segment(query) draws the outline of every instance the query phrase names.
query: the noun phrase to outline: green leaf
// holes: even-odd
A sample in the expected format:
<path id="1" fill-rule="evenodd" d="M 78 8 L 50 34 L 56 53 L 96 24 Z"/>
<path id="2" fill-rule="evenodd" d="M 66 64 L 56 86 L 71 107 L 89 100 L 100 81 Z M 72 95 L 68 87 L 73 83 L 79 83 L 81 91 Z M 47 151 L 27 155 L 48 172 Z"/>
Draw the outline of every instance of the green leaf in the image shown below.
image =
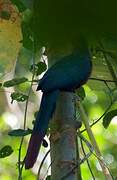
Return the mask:
<path id="1" fill-rule="evenodd" d="M 51 176 L 47 176 L 46 180 L 51 180 Z"/>
<path id="2" fill-rule="evenodd" d="M 28 79 L 24 77 L 22 78 L 15 78 L 11 80 L 4 82 L 3 86 L 6 87 L 11 87 L 17 85 L 18 85 L 27 81 L 28 81 Z"/>
<path id="3" fill-rule="evenodd" d="M 103 120 L 103 124 L 104 128 L 108 128 L 109 124 L 110 124 L 113 117 L 117 116 L 117 109 L 116 109 L 114 110 L 113 110 L 109 112 L 104 116 Z"/>
<path id="4" fill-rule="evenodd" d="M 11 146 L 7 145 L 5 146 L 1 149 L 0 150 L 0 158 L 4 158 L 11 155 L 13 152 L 13 150 Z"/>
<path id="5" fill-rule="evenodd" d="M 11 0 L 12 3 L 17 6 L 17 7 L 18 8 L 19 12 L 22 12 L 26 10 L 26 7 L 23 2 L 20 1 L 22 0 Z"/>
<path id="6" fill-rule="evenodd" d="M 85 97 L 85 91 L 83 87 L 82 87 L 78 89 L 77 93 L 79 97 L 83 100 Z"/>
<path id="7" fill-rule="evenodd" d="M 28 27 L 31 29 L 32 29 L 30 25 L 32 18 L 32 11 L 29 9 L 25 10 L 25 12 L 23 14 L 22 18 L 23 24 L 24 22 L 27 26 Z"/>
<path id="8" fill-rule="evenodd" d="M 11 16 L 11 14 L 7 11 L 4 10 L 0 12 L 0 16 L 2 19 L 9 20 Z"/>
<path id="9" fill-rule="evenodd" d="M 37 76 L 41 74 L 47 69 L 47 65 L 43 62 L 38 62 L 40 63 L 35 64 L 35 67 L 34 65 L 36 76 Z M 30 70 L 32 73 L 33 71 L 33 65 L 31 65 Z"/>
<path id="10" fill-rule="evenodd" d="M 0 87 L 2 87 L 2 83 L 0 83 Z"/>
<path id="11" fill-rule="evenodd" d="M 23 21 L 21 25 L 22 30 L 23 40 L 21 42 L 23 43 L 23 47 L 26 47 L 24 48 L 31 50 L 29 51 L 33 51 L 33 40 L 32 33 L 29 23 L 27 23 Z"/>
<path id="12" fill-rule="evenodd" d="M 47 68 L 47 66 L 44 62 L 41 62 L 37 63 L 37 68 L 38 66 L 37 72 L 37 76 L 44 72 Z"/>
<path id="13" fill-rule="evenodd" d="M 13 92 L 11 95 L 12 101 L 11 102 L 12 104 L 14 100 L 18 101 L 19 102 L 25 102 L 23 101 L 27 100 L 28 96 L 21 93 Z"/>
<path id="14" fill-rule="evenodd" d="M 32 130 L 30 129 L 25 130 L 21 129 L 16 129 L 18 130 L 13 130 L 8 133 L 9 136 L 13 136 L 20 137 L 28 135 L 32 133 Z"/>

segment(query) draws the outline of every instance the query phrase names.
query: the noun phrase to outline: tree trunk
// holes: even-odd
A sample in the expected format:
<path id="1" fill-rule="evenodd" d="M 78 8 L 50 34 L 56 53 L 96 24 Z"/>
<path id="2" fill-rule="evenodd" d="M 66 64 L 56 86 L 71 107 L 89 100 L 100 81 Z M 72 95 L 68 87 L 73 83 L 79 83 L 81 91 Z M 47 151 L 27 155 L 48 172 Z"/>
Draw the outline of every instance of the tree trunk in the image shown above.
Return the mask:
<path id="1" fill-rule="evenodd" d="M 52 132 L 51 133 L 51 139 L 50 137 L 51 143 L 51 163 L 52 161 L 51 170 L 51 180 L 77 180 L 81 180 L 80 169 L 80 167 L 74 168 L 78 162 L 77 155 L 78 154 L 76 146 L 76 139 L 75 116 L 74 96 L 73 93 L 67 92 L 61 92 L 57 102 L 56 111 L 54 115 L 54 127 Z"/>

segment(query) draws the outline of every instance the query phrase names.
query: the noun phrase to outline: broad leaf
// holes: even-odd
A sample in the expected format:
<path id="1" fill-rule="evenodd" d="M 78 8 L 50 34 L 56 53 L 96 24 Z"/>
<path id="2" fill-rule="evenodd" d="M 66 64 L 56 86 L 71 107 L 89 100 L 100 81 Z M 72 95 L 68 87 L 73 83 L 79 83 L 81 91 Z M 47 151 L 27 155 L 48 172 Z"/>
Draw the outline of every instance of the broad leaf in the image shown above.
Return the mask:
<path id="1" fill-rule="evenodd" d="M 28 135 L 32 133 L 32 130 L 30 129 L 25 130 L 21 129 L 16 129 L 18 130 L 13 130 L 8 133 L 9 136 L 13 136 L 20 137 Z"/>
<path id="2" fill-rule="evenodd" d="M 25 102 L 23 101 L 27 100 L 28 96 L 21 93 L 13 92 L 11 95 L 12 101 L 11 102 L 12 104 L 14 100 L 18 101 L 19 102 Z"/>
<path id="3" fill-rule="evenodd" d="M 5 146 L 1 149 L 0 150 L 0 158 L 4 158 L 11 155 L 13 152 L 13 150 L 11 146 L 7 145 Z"/>
<path id="4" fill-rule="evenodd" d="M 24 77 L 22 78 L 15 78 L 11 80 L 4 82 L 3 86 L 6 87 L 11 87 L 17 85 L 18 85 L 27 81 L 28 81 L 28 79 Z"/>

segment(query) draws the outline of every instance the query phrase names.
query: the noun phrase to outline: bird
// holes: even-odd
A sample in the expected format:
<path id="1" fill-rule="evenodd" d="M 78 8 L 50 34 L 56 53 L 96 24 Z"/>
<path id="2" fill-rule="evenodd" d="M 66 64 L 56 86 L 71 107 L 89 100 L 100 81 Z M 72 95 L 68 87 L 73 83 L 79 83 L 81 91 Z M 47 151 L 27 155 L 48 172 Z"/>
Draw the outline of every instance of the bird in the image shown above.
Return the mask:
<path id="1" fill-rule="evenodd" d="M 87 46 L 81 46 L 81 48 L 75 48 L 73 52 L 72 51 L 69 55 L 65 55 L 57 60 L 55 64 L 50 67 L 39 82 L 37 89 L 37 90 L 41 90 L 43 94 L 42 97 L 39 111 L 38 112 L 34 125 L 28 147 L 26 155 L 24 159 L 25 169 L 29 169 L 33 167 L 37 159 L 41 145 L 48 129 L 49 121 L 52 117 L 52 116 L 55 111 L 56 107 L 57 99 L 61 91 L 73 92 L 78 88 L 79 88 L 84 84 L 85 84 L 91 74 L 92 66 L 91 56 L 89 50 Z"/>

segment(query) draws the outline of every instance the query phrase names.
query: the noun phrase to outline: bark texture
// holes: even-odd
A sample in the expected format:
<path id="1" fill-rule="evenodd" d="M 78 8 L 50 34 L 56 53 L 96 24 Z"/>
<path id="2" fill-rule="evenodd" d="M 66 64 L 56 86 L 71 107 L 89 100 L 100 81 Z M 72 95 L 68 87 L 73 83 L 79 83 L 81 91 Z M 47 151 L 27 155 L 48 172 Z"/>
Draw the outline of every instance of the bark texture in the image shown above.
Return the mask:
<path id="1" fill-rule="evenodd" d="M 76 160 L 77 154 L 76 149 L 76 139 L 75 116 L 74 96 L 74 94 L 69 92 L 61 92 L 58 100 L 55 114 L 53 119 L 55 127 L 55 129 L 51 134 L 51 159 L 52 163 L 51 167 L 52 173 L 51 179 L 53 180 L 57 179 L 55 180 L 81 180 L 80 173 L 77 173 L 77 172 L 79 168 L 74 169 L 74 168 L 76 165 Z"/>

